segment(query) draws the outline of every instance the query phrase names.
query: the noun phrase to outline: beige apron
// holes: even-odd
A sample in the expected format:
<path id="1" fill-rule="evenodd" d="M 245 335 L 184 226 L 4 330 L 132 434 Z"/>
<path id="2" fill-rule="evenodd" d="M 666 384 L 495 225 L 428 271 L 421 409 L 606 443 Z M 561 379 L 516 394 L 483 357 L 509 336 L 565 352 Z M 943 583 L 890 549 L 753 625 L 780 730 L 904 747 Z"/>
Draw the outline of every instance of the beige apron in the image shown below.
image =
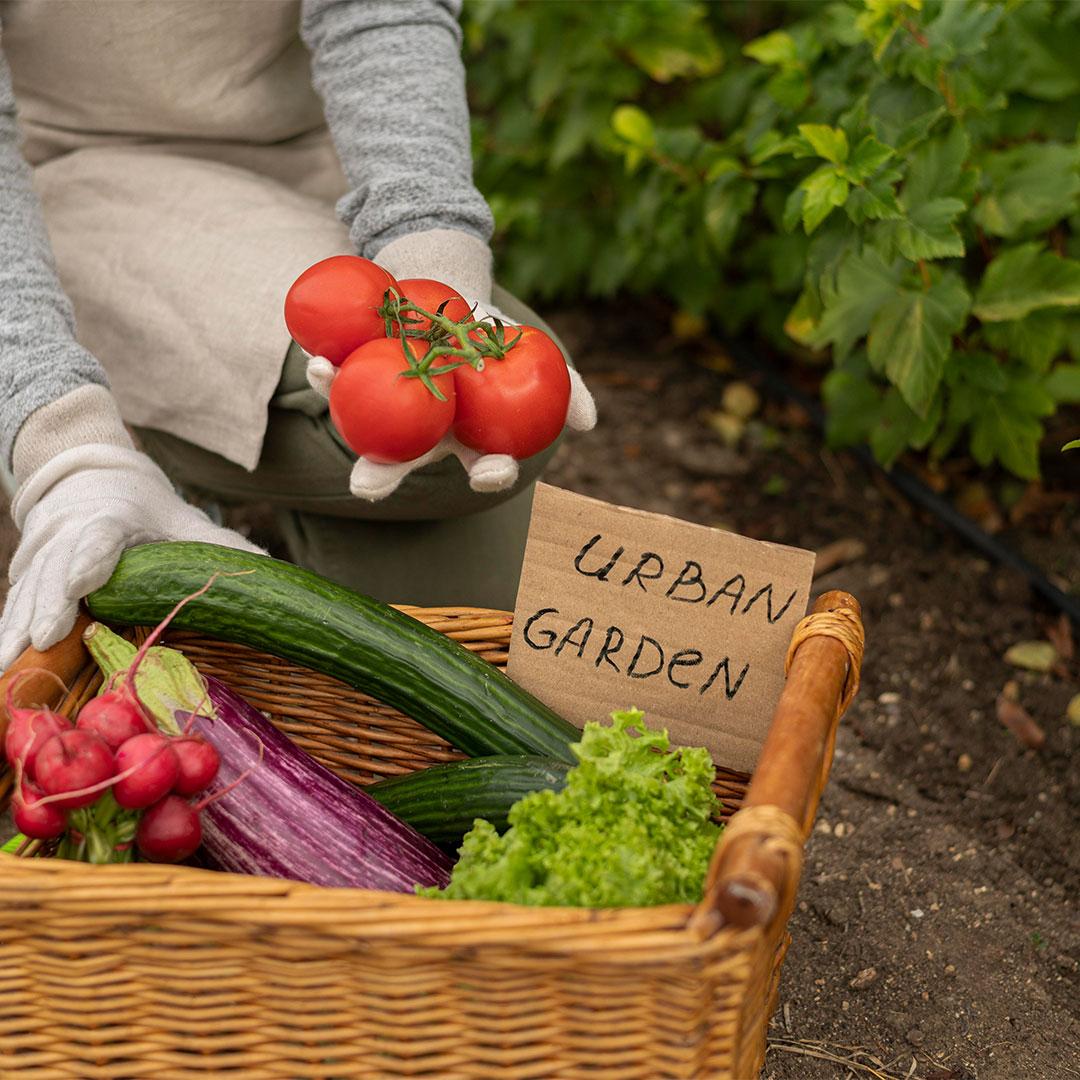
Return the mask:
<path id="1" fill-rule="evenodd" d="M 74 303 L 79 340 L 102 361 L 125 419 L 134 425 L 165 430 L 250 469 L 258 462 L 272 394 L 289 344 L 281 305 L 290 281 L 315 260 L 349 250 L 347 233 L 334 216 L 333 203 L 346 187 L 311 80 L 307 53 L 298 36 L 299 0 L 0 0 L 0 45 L 11 68 L 25 151 L 35 175 L 62 283 Z"/>

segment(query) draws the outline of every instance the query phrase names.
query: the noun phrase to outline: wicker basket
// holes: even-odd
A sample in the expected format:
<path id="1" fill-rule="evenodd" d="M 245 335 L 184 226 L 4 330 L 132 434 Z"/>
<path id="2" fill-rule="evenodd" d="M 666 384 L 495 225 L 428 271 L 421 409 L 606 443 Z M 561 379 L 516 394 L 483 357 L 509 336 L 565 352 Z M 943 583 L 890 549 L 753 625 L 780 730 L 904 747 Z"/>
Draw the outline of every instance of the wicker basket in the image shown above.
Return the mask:
<path id="1" fill-rule="evenodd" d="M 562 1078 L 747 1080 L 760 1072 L 803 847 L 829 767 L 838 717 L 857 686 L 862 636 L 858 603 L 845 593 L 828 593 L 795 633 L 787 683 L 754 777 L 721 770 L 716 787 L 731 820 L 715 853 L 702 903 L 641 909 L 587 910 L 439 901 L 146 864 L 100 867 L 51 859 L 0 855 L 0 1074 L 5 1080 L 199 1078 Z M 169 638 L 207 672 L 227 682 L 330 768 L 359 784 L 460 757 L 450 746 L 401 715 L 331 679 L 248 649 L 178 632 Z M 476 609 L 403 609 L 495 663 L 505 662 L 511 620 L 507 614 Z M 27 652 L 3 679 L 26 667 L 46 666 L 74 688 L 61 705 L 70 713 L 95 690 L 95 676 L 79 637 L 84 624 L 48 653 Z M 42 677 L 21 682 L 22 700 L 47 701 L 51 684 Z M 0 778 L 0 805 L 11 795 L 9 774 Z"/>

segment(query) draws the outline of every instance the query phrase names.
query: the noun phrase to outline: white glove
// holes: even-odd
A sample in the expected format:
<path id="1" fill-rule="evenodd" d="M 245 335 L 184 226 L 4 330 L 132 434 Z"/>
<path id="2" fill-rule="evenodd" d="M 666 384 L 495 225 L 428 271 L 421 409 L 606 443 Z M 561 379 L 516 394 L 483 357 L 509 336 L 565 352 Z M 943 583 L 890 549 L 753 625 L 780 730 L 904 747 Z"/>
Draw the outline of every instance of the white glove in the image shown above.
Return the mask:
<path id="1" fill-rule="evenodd" d="M 183 501 L 163 472 L 146 456 L 132 448 L 101 443 L 68 448 L 41 465 L 21 484 L 12 501 L 12 516 L 22 535 L 8 572 L 12 585 L 0 621 L 0 670 L 7 669 L 29 643 L 41 651 L 60 641 L 74 625 L 80 599 L 107 582 L 123 550 L 140 543 L 163 540 L 201 541 L 266 554 L 235 531 L 214 525 L 206 514 Z"/>

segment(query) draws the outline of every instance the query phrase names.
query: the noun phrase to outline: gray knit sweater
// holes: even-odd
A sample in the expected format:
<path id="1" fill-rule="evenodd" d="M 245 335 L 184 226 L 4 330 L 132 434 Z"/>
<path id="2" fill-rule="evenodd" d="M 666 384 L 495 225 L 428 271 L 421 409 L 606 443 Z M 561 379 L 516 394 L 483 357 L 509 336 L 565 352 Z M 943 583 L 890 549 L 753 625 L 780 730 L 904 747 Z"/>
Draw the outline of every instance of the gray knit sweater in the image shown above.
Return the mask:
<path id="1" fill-rule="evenodd" d="M 493 226 L 487 204 L 472 183 L 468 117 L 457 18 L 462 0 L 303 0 L 301 34 L 312 55 L 314 83 L 324 102 L 327 120 L 351 191 L 337 206 L 358 253 L 370 257 L 388 242 L 406 234 L 435 228 L 458 229 L 488 241 Z M 107 383 L 97 360 L 77 343 L 71 305 L 58 282 L 39 203 L 31 184 L 31 172 L 20 152 L 10 72 L 0 53 L 0 443 L 1 460 L 10 463 L 13 441 L 29 413 L 85 383 Z"/>

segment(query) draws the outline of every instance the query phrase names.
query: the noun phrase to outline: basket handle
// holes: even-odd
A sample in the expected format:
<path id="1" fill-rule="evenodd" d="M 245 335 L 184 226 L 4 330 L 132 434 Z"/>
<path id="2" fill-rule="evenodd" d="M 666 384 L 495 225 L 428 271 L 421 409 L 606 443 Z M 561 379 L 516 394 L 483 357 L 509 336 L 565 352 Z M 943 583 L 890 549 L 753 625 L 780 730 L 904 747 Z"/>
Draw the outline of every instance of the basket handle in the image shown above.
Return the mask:
<path id="1" fill-rule="evenodd" d="M 706 880 L 704 896 L 690 922 L 701 933 L 708 935 L 724 924 L 742 927 L 765 926 L 790 914 L 801 871 L 802 850 L 829 774 L 839 719 L 857 691 L 863 651 L 863 629 L 859 602 L 847 592 L 829 591 L 817 599 L 811 613 L 796 626 L 787 658 L 787 679 L 741 809 L 731 819 L 714 854 Z"/>

